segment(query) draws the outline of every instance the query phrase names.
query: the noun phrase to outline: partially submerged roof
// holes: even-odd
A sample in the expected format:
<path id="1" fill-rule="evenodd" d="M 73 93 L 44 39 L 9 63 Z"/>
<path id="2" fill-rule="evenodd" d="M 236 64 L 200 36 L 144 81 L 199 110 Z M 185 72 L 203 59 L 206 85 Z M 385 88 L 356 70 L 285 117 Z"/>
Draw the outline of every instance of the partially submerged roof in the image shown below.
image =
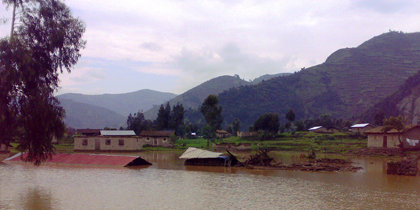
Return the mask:
<path id="1" fill-rule="evenodd" d="M 200 149 L 194 147 L 190 147 L 178 158 L 182 159 L 186 159 L 201 158 L 217 158 L 223 155 L 222 153 L 214 152 L 209 151 Z"/>
<path id="2" fill-rule="evenodd" d="M 145 131 L 143 130 L 140 134 L 140 136 L 149 137 L 169 137 L 169 136 L 174 134 L 175 132 L 171 130 L 167 131 Z"/>
<path id="3" fill-rule="evenodd" d="M 136 135 L 134 131 L 132 130 L 101 130 L 100 132 L 102 136 L 134 136 Z"/>
<path id="4" fill-rule="evenodd" d="M 363 128 L 369 125 L 369 123 L 365 123 L 361 124 L 355 124 L 352 126 L 350 127 L 353 128 Z"/>
<path id="5" fill-rule="evenodd" d="M 323 127 L 321 126 L 316 126 L 308 129 L 309 131 L 314 130 L 316 130 Z"/>
<path id="6" fill-rule="evenodd" d="M 90 154 L 53 154 L 51 160 L 47 161 L 47 163 L 64 164 L 88 165 L 116 166 L 129 166 L 148 165 L 152 164 L 138 156 L 122 156 L 112 155 Z M 19 153 L 9 158 L 3 161 L 21 162 L 21 153 Z M 26 158 L 27 154 L 23 154 L 23 158 Z"/>

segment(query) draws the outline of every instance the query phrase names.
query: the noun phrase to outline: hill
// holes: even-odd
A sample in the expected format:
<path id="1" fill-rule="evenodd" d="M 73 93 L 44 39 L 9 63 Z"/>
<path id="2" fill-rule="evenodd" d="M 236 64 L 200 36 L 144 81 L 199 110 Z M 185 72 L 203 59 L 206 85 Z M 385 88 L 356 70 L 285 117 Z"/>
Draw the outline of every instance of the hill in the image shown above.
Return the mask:
<path id="1" fill-rule="evenodd" d="M 226 75 L 217 77 L 209 80 L 201 84 L 170 100 L 169 101 L 170 105 L 172 106 L 178 103 L 183 104 L 184 108 L 196 108 L 201 105 L 204 100 L 208 95 L 213 94 L 218 94 L 225 90 L 228 90 L 229 88 L 242 86 L 251 85 L 258 83 L 261 81 L 270 79 L 274 77 L 287 75 L 290 73 L 282 73 L 278 74 L 270 75 L 268 74 L 260 77 L 250 82 L 240 79 L 239 76 L 230 76 Z M 147 119 L 155 119 L 157 115 L 160 105 L 157 105 L 144 113 Z"/>
<path id="2" fill-rule="evenodd" d="M 294 109 L 298 119 L 315 118 L 322 114 L 330 114 L 336 118 L 350 119 L 354 116 L 358 116 L 369 108 L 395 91 L 409 77 L 415 74 L 420 68 L 420 33 L 407 33 L 389 32 L 373 38 L 354 48 L 347 48 L 338 50 L 329 56 L 323 64 L 304 69 L 287 77 L 277 77 L 252 86 L 233 88 L 220 94 L 219 97 L 220 103 L 223 107 L 223 114 L 225 121 L 229 124 L 237 117 L 242 121 L 244 130 L 256 120 L 258 116 L 266 112 L 277 112 L 283 117 L 290 108 Z M 281 117 L 282 123 L 286 122 L 285 118 Z"/>
<path id="3" fill-rule="evenodd" d="M 105 108 L 95 106 L 66 99 L 60 99 L 61 105 L 66 111 L 66 116 L 64 120 L 65 124 L 74 128 L 85 128 L 98 129 L 106 127 L 120 128 L 118 127 L 122 126 L 127 126 L 125 125 L 127 117 L 123 116 Z"/>
<path id="4" fill-rule="evenodd" d="M 395 92 L 370 108 L 363 114 L 361 118 L 365 120 L 363 121 L 374 123 L 376 114 L 380 114 L 382 113 L 384 117 L 389 118 L 390 116 L 394 116 L 403 115 L 406 120 L 407 124 L 420 124 L 420 70 L 419 72 L 407 79 L 403 85 Z"/>
<path id="5" fill-rule="evenodd" d="M 64 99 L 73 100 L 71 101 L 78 102 L 93 105 L 93 106 L 105 108 L 115 112 L 123 116 L 127 117 L 130 113 L 134 113 L 140 110 L 148 110 L 156 104 L 160 104 L 171 99 L 175 97 L 176 95 L 172 93 L 168 93 L 160 92 L 152 90 L 145 89 L 134 92 L 119 94 L 88 95 L 72 93 L 63 94 L 56 97 L 61 101 Z"/>

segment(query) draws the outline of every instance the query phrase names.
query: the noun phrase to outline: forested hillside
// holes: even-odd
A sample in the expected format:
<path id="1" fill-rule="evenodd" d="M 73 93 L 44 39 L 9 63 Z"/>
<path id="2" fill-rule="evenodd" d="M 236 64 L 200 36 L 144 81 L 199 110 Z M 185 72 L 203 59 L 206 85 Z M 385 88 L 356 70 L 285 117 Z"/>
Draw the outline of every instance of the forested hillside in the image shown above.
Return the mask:
<path id="1" fill-rule="evenodd" d="M 211 79 L 195 87 L 176 97 L 169 101 L 171 106 L 175 105 L 178 103 L 182 104 L 186 108 L 197 108 L 204 100 L 208 95 L 213 94 L 218 94 L 225 90 L 228 90 L 229 88 L 250 85 L 256 84 L 265 79 L 266 80 L 270 79 L 274 77 L 289 75 L 289 73 L 279 73 L 281 74 L 269 75 L 264 75 L 250 82 L 245 81 L 237 76 L 222 76 Z M 160 105 L 160 104 L 153 107 L 152 109 L 145 112 L 145 117 L 148 119 L 155 119 L 157 115 Z"/>
<path id="2" fill-rule="evenodd" d="M 322 114 L 330 114 L 335 118 L 349 119 L 354 116 L 358 116 L 370 107 L 394 92 L 409 77 L 415 74 L 420 68 L 420 33 L 409 33 L 389 32 L 373 38 L 355 48 L 347 48 L 338 50 L 329 56 L 323 64 L 308 68 L 286 77 L 277 77 L 253 86 L 234 88 L 219 94 L 220 103 L 223 107 L 223 115 L 227 123 L 231 123 L 236 117 L 242 121 L 245 129 L 256 120 L 259 115 L 268 112 L 277 112 L 283 117 L 291 107 L 295 110 L 297 118 L 315 118 Z M 282 123 L 286 122 L 286 119 L 281 117 Z"/>
<path id="3" fill-rule="evenodd" d="M 373 107 L 368 109 L 362 116 L 365 121 L 373 123 L 381 123 L 382 120 L 391 116 L 403 115 L 406 120 L 407 124 L 420 124 L 420 70 L 418 73 L 407 79 L 405 83 L 394 93 L 373 106 Z"/>

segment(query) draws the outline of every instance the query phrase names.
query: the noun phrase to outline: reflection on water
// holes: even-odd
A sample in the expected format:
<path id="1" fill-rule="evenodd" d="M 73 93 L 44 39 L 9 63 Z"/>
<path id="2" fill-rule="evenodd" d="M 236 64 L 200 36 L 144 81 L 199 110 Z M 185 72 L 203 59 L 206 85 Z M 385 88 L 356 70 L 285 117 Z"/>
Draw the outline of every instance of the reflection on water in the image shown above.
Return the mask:
<path id="1" fill-rule="evenodd" d="M 22 201 L 22 206 L 19 207 L 23 209 L 34 210 L 48 210 L 53 209 L 52 206 L 52 199 L 51 194 L 47 191 L 45 191 L 38 187 L 34 188 L 32 188 L 25 192 L 22 192 L 23 196 L 21 196 L 20 201 Z"/>
<path id="2" fill-rule="evenodd" d="M 137 154 L 155 165 L 147 167 L 121 168 L 115 167 L 100 167 L 42 166 L 37 168 L 30 165 L 0 164 L 0 209 L 394 209 L 398 208 L 415 209 L 420 205 L 420 177 L 411 177 L 386 175 L 384 169 L 385 160 L 377 159 L 351 159 L 354 165 L 362 166 L 365 170 L 355 173 L 320 173 L 285 171 L 269 171 L 249 170 L 242 168 L 209 167 L 197 166 L 183 166 L 183 160 L 177 159 L 182 152 L 143 152 Z M 285 163 L 299 161 L 292 154 L 274 153 L 276 161 Z"/>

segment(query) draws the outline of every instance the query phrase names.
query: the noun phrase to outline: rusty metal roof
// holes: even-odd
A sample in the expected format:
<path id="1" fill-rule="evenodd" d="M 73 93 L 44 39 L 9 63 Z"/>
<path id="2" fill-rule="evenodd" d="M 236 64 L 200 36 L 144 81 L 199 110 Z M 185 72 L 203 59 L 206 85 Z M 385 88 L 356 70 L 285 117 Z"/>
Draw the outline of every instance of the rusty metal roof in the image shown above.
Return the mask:
<path id="1" fill-rule="evenodd" d="M 140 136 L 145 137 L 169 137 L 169 136 L 174 134 L 174 131 L 173 130 L 163 131 L 147 131 L 143 130 L 140 134 Z"/>
<path id="2" fill-rule="evenodd" d="M 47 163 L 64 164 L 88 165 L 94 165 L 117 166 L 125 166 L 146 165 L 150 165 L 152 164 L 138 156 L 124 156 L 112 155 L 90 154 L 53 154 L 51 160 L 47 161 Z M 21 153 L 18 154 L 9 158 L 3 161 L 21 161 Z M 28 154 L 23 154 L 24 159 Z"/>

